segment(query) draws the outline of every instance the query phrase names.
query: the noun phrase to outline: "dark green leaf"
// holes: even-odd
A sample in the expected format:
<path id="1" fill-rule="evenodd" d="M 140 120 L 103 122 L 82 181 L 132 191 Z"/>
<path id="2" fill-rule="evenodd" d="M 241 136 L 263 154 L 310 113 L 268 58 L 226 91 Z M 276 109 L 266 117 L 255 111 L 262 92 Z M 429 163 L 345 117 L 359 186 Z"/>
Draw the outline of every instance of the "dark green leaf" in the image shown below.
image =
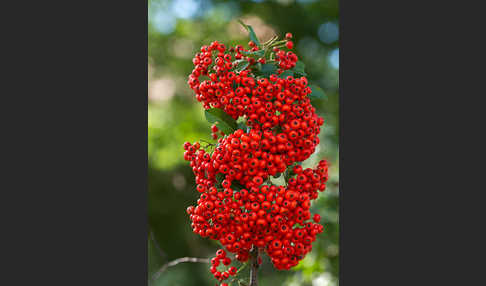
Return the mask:
<path id="1" fill-rule="evenodd" d="M 304 70 L 305 70 L 305 64 L 302 62 L 297 60 L 296 65 L 292 70 L 295 74 L 299 74 L 301 76 L 307 76 L 307 75 Z"/>
<path id="2" fill-rule="evenodd" d="M 245 132 L 249 131 L 248 130 L 248 127 L 246 123 L 247 119 L 241 116 L 237 119 L 236 123 L 237 121 L 237 129 L 240 129 L 244 131 Z"/>
<path id="3" fill-rule="evenodd" d="M 233 180 L 231 183 L 231 188 L 234 190 L 238 191 L 244 189 L 245 187 L 238 182 L 239 181 Z"/>
<path id="4" fill-rule="evenodd" d="M 286 79 L 287 76 L 292 76 L 294 75 L 292 71 L 291 70 L 287 70 L 283 72 L 281 72 L 283 73 L 278 76 L 279 78 Z"/>
<path id="5" fill-rule="evenodd" d="M 327 97 L 324 92 L 321 88 L 315 85 L 310 85 L 309 87 L 311 88 L 312 92 L 308 95 L 310 99 L 327 99 Z"/>
<path id="6" fill-rule="evenodd" d="M 247 132 L 247 129 L 248 127 L 245 122 L 239 122 L 237 125 L 237 129 L 240 129 L 244 131 L 245 132 Z"/>
<path id="7" fill-rule="evenodd" d="M 216 180 L 218 184 L 221 184 L 225 176 L 225 175 L 221 173 L 217 173 L 215 177 Z"/>
<path id="8" fill-rule="evenodd" d="M 291 177 L 293 173 L 290 169 L 291 168 L 287 168 L 284 173 L 284 178 L 287 183 L 288 181 Z"/>
<path id="9" fill-rule="evenodd" d="M 234 119 L 221 109 L 217 108 L 210 108 L 212 109 L 205 110 L 205 116 L 209 123 L 216 123 L 217 127 L 223 132 L 228 135 L 232 133 L 236 130 L 237 126 L 236 122 Z"/>
<path id="10" fill-rule="evenodd" d="M 278 133 L 282 133 L 282 129 L 280 125 L 278 125 L 272 129 L 277 133 L 278 135 Z M 279 113 L 275 115 L 277 115 L 277 116 L 281 114 L 277 111 Z"/>
<path id="11" fill-rule="evenodd" d="M 261 68 L 261 72 L 262 76 L 269 78 L 271 74 L 275 74 L 277 70 L 277 66 L 275 64 L 271 63 L 265 63 L 267 64 L 263 64 Z"/>
<path id="12" fill-rule="evenodd" d="M 288 166 L 286 170 L 284 172 L 284 177 L 287 183 L 291 177 L 295 175 L 295 173 L 293 171 L 294 167 L 303 163 L 301 162 L 294 162 L 292 165 Z"/>

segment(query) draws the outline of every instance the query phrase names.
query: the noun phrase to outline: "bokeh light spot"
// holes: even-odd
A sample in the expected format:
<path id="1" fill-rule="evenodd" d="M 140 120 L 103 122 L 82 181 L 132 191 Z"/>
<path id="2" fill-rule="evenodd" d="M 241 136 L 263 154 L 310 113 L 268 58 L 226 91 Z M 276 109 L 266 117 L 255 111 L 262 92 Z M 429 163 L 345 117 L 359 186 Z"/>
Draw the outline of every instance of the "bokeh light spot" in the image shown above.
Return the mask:
<path id="1" fill-rule="evenodd" d="M 154 26 L 156 30 L 164 34 L 169 34 L 173 32 L 175 28 L 176 22 L 176 18 L 172 15 L 166 11 L 162 10 L 157 10 L 151 18 L 150 20 L 151 22 Z"/>
<path id="2" fill-rule="evenodd" d="M 338 40 L 339 34 L 339 29 L 336 23 L 331 22 L 327 22 L 319 26 L 318 33 L 319 38 L 323 43 L 330 44 Z"/>
<path id="3" fill-rule="evenodd" d="M 200 7 L 200 2 L 195 0 L 176 0 L 178 1 L 173 1 L 171 6 L 171 10 L 175 15 L 176 17 L 186 19 L 192 18 L 198 11 Z"/>
<path id="4" fill-rule="evenodd" d="M 330 53 L 329 58 L 330 62 L 332 67 L 339 69 L 339 49 L 335 49 Z"/>

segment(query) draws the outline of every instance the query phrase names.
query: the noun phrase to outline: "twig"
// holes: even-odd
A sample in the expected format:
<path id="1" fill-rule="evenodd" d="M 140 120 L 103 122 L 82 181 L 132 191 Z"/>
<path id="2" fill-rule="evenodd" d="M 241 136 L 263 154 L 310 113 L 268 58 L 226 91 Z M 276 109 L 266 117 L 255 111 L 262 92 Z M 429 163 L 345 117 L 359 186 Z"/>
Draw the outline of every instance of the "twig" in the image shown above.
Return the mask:
<path id="1" fill-rule="evenodd" d="M 160 254 L 163 259 L 165 259 L 167 257 L 165 253 L 163 252 L 155 238 L 154 233 L 153 235 L 153 231 L 150 231 L 150 237 L 154 245 Z"/>
<path id="2" fill-rule="evenodd" d="M 246 267 L 249 263 L 247 262 L 248 263 L 244 263 L 237 271 L 237 273 L 238 273 Z"/>
<path id="3" fill-rule="evenodd" d="M 250 282 L 249 286 L 258 286 L 257 278 L 258 266 L 259 268 L 258 259 L 258 248 L 255 246 L 253 246 L 253 249 L 250 254 L 251 255 L 251 259 L 250 264 L 251 264 L 250 273 Z"/>
<path id="4" fill-rule="evenodd" d="M 180 263 L 188 262 L 199 263 L 210 263 L 210 260 L 206 258 L 183 257 L 182 257 L 167 263 L 162 266 L 152 277 L 153 281 L 154 280 L 158 279 L 162 272 L 163 272 L 169 267 L 174 266 Z"/>

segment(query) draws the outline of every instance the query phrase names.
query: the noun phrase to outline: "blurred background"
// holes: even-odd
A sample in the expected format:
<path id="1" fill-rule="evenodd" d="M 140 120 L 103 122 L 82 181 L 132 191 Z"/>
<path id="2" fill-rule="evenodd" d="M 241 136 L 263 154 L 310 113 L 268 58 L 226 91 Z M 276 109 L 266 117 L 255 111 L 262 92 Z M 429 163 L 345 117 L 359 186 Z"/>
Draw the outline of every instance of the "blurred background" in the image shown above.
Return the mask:
<path id="1" fill-rule="evenodd" d="M 284 36 L 287 31 L 294 35 L 294 51 L 305 64 L 309 81 L 320 86 L 326 94 L 326 99 L 312 102 L 319 114 L 325 118 L 324 126 L 321 130 L 321 143 L 316 152 L 303 163 L 303 167 L 314 167 L 320 159 L 325 158 L 331 163 L 328 187 L 312 204 L 312 213 L 320 213 L 325 230 L 313 244 L 313 249 L 300 264 L 289 271 L 276 271 L 266 256 L 259 272 L 259 286 L 285 285 L 290 286 L 302 285 L 323 286 L 338 285 L 339 261 L 339 192 L 338 188 L 339 176 L 338 148 L 339 128 L 339 96 L 338 92 L 339 66 L 339 20 L 338 0 L 221 1 L 213 0 L 148 0 L 148 94 L 149 98 L 148 115 L 148 184 L 149 188 L 148 215 L 149 222 L 148 253 L 149 285 L 191 286 L 215 285 L 216 281 L 210 273 L 208 264 L 198 263 L 183 263 L 169 268 L 156 279 L 152 279 L 154 273 L 167 262 L 185 256 L 206 258 L 213 257 L 218 247 L 217 243 L 192 233 L 189 219 L 185 211 L 187 206 L 195 204 L 198 197 L 192 172 L 187 161 L 183 160 L 183 142 L 204 140 L 211 141 L 210 123 L 205 121 L 202 105 L 198 103 L 187 83 L 187 77 L 193 68 L 192 58 L 202 45 L 217 40 L 227 45 L 248 44 L 247 32 L 236 22 L 237 18 L 253 27 L 260 40 L 268 40 L 274 35 Z M 242 278 L 248 278 L 248 271 L 242 271 Z"/>

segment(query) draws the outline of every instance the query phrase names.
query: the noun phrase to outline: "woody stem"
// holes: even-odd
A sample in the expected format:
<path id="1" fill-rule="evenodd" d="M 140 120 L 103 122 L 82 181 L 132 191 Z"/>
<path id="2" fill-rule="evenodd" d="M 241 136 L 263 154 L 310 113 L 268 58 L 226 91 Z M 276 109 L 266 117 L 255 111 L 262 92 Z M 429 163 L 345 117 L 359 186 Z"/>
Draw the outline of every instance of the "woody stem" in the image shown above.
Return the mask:
<path id="1" fill-rule="evenodd" d="M 251 264 L 250 273 L 250 285 L 248 286 L 258 286 L 257 278 L 258 266 L 259 268 L 258 259 L 258 249 L 255 245 L 253 248 L 253 249 L 250 254 L 251 255 L 251 259 L 250 264 Z"/>

